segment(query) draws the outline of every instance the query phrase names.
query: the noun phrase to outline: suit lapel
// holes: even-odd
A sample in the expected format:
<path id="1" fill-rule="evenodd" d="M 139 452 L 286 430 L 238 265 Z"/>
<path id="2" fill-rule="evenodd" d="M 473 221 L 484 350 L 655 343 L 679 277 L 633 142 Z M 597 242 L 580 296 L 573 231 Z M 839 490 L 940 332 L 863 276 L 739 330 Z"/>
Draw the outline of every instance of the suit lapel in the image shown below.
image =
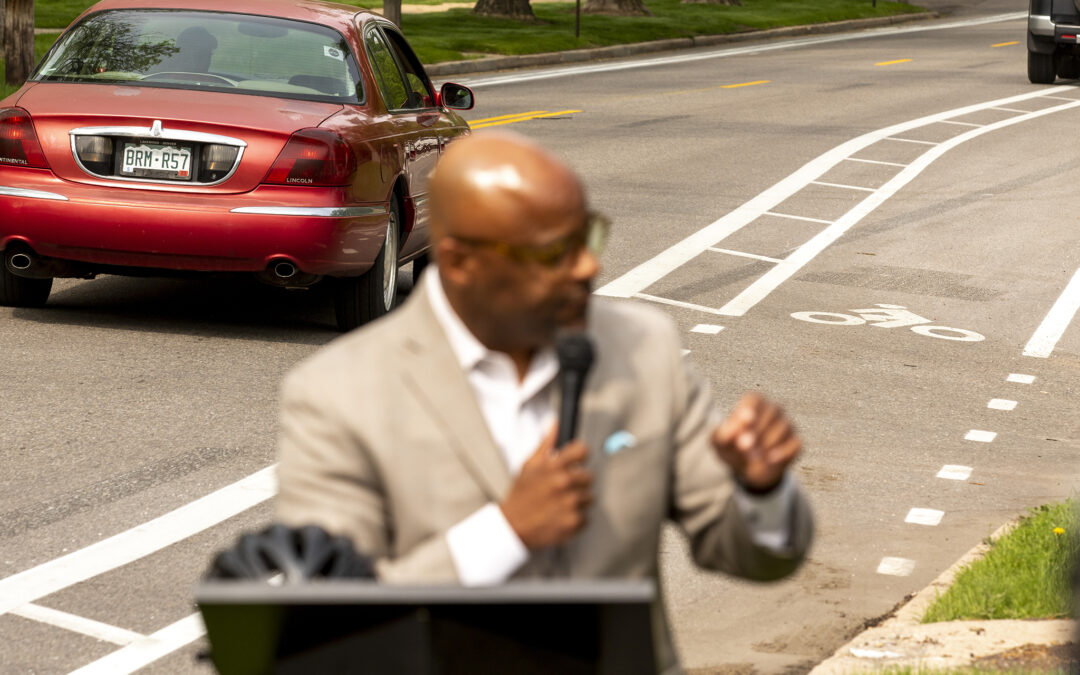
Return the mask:
<path id="1" fill-rule="evenodd" d="M 512 482 L 505 460 L 495 443 L 480 410 L 475 394 L 459 365 L 442 328 L 435 317 L 428 300 L 425 284 L 418 283 L 406 304 L 399 311 L 408 314 L 407 326 L 401 338 L 403 376 L 409 389 L 436 422 L 460 459 L 491 499 L 498 501 L 504 498 Z"/>

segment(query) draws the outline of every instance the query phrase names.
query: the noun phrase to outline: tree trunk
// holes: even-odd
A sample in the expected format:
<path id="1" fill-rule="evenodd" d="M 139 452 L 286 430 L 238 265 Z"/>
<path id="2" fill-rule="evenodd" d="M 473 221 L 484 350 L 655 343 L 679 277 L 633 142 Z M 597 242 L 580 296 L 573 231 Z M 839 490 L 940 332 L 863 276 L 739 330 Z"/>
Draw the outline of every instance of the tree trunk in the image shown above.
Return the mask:
<path id="1" fill-rule="evenodd" d="M 681 0 L 681 4 L 714 4 L 730 6 L 742 6 L 741 0 Z"/>
<path id="2" fill-rule="evenodd" d="M 14 85 L 22 84 L 30 74 L 34 64 L 34 0 L 6 0 L 5 4 L 3 37 L 5 64 L 5 80 L 7 84 Z"/>
<path id="3" fill-rule="evenodd" d="M 383 17 L 391 21 L 399 28 L 401 28 L 402 11 L 401 10 L 402 0 L 383 0 Z"/>
<path id="4" fill-rule="evenodd" d="M 536 21 L 535 16 L 528 0 L 478 0 L 473 10 L 474 15 L 513 19 L 523 21 Z"/>
<path id="5" fill-rule="evenodd" d="M 587 14 L 596 14 L 616 16 L 652 16 L 652 14 L 645 6 L 642 0 L 586 0 L 585 4 L 582 11 Z"/>

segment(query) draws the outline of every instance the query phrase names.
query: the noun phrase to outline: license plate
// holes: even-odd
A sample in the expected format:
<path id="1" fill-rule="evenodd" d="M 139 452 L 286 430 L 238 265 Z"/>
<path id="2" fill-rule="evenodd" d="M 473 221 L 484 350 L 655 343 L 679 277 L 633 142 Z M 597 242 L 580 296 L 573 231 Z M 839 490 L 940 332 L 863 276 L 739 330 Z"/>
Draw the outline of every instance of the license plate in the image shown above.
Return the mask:
<path id="1" fill-rule="evenodd" d="M 190 148 L 181 146 L 137 142 L 124 144 L 123 149 L 121 173 L 125 175 L 149 178 L 157 178 L 175 180 L 191 180 L 191 163 L 192 153 Z"/>

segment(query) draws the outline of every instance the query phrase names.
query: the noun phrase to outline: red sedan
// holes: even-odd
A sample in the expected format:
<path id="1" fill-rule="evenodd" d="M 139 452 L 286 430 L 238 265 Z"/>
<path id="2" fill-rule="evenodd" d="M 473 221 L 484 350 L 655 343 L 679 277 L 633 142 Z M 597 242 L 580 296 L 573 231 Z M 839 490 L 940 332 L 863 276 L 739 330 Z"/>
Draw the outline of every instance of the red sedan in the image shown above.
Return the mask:
<path id="1" fill-rule="evenodd" d="M 344 331 L 389 311 L 395 303 L 398 266 L 414 259 L 420 267 L 427 248 L 426 179 L 447 142 L 468 132 L 468 125 L 455 111 L 473 107 L 471 90 L 449 82 L 436 92 L 407 41 L 390 22 L 355 8 L 305 0 L 241 0 L 224 5 L 216 0 L 106 0 L 91 7 L 64 33 L 24 87 L 0 102 L 0 305 L 43 306 L 56 277 L 92 278 L 96 274 L 157 275 L 197 272 L 253 273 L 268 284 L 304 288 L 326 279 L 335 286 L 337 324 Z"/>

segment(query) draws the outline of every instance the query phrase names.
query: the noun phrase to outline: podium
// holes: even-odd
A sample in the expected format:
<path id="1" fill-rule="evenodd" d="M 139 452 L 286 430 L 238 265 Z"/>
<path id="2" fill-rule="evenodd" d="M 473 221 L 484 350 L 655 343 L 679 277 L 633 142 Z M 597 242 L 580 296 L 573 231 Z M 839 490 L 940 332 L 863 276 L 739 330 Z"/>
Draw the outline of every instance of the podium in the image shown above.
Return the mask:
<path id="1" fill-rule="evenodd" d="M 349 580 L 279 586 L 247 581 L 206 581 L 197 587 L 195 596 L 207 627 L 212 661 L 222 675 L 357 673 L 376 675 L 481 675 L 489 673 L 584 675 L 656 675 L 651 607 L 656 591 L 652 581 L 586 581 L 518 582 L 483 588 L 401 586 Z"/>

